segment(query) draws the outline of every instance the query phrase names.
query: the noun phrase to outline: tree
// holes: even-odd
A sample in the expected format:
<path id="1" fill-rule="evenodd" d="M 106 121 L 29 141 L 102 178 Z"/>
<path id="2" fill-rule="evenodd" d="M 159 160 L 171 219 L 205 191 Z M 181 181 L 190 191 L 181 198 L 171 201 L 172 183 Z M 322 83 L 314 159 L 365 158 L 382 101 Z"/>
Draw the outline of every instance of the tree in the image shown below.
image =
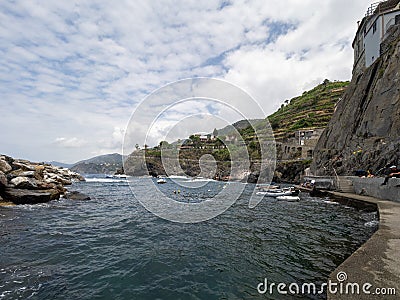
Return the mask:
<path id="1" fill-rule="evenodd" d="M 159 144 L 159 148 L 162 149 L 166 149 L 171 145 L 166 141 L 161 141 Z"/>
<path id="2" fill-rule="evenodd" d="M 140 150 L 140 148 L 139 144 L 135 144 L 135 148 L 136 150 Z"/>

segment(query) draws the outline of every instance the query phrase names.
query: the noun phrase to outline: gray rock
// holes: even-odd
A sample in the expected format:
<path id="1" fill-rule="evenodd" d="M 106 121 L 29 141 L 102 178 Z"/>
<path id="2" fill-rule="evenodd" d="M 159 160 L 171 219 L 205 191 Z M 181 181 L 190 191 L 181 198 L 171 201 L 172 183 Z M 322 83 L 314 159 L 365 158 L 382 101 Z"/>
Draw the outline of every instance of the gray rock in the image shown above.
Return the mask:
<path id="1" fill-rule="evenodd" d="M 20 173 L 20 176 L 27 177 L 34 177 L 36 173 L 34 172 L 36 171 L 24 171 Z"/>
<path id="2" fill-rule="evenodd" d="M 37 189 L 37 185 L 35 180 L 31 178 L 23 177 L 16 177 L 10 181 L 16 188 L 21 189 Z"/>
<path id="3" fill-rule="evenodd" d="M 0 159 L 0 171 L 4 173 L 6 173 L 12 170 L 12 168 L 8 163 L 8 162 L 2 159 Z"/>
<path id="4" fill-rule="evenodd" d="M 0 187 L 4 187 L 7 186 L 8 183 L 7 178 L 3 172 L 1 170 L 0 172 Z"/>
<path id="5" fill-rule="evenodd" d="M 59 176 L 57 176 L 56 179 L 57 182 L 62 184 L 63 185 L 71 185 L 72 183 L 72 181 L 63 177 Z"/>
<path id="6" fill-rule="evenodd" d="M 21 169 L 27 171 L 35 171 L 35 166 L 29 165 L 28 162 L 19 162 L 15 161 L 11 164 L 17 169 Z"/>
<path id="7" fill-rule="evenodd" d="M 84 194 L 77 191 L 73 191 L 71 192 L 67 192 L 64 197 L 67 199 L 74 200 L 88 200 L 92 199 L 88 196 Z"/>
<path id="8" fill-rule="evenodd" d="M 16 204 L 30 204 L 43 203 L 48 202 L 52 200 L 59 199 L 61 193 L 57 190 L 52 189 L 50 190 L 35 190 L 35 191 L 23 189 L 18 189 L 6 188 L 3 194 L 3 198 Z"/>

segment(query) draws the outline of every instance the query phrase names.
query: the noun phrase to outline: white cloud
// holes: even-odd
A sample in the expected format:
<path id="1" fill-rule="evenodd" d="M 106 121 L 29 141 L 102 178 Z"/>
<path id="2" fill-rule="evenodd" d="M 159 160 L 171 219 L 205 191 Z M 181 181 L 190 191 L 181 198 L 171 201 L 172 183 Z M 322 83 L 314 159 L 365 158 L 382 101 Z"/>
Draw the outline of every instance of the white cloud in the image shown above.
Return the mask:
<path id="1" fill-rule="evenodd" d="M 207 76 L 225 79 L 244 88 L 259 101 L 266 112 L 271 113 L 283 100 L 297 95 L 324 79 L 350 79 L 352 62 L 351 42 L 356 29 L 356 21 L 362 17 L 367 5 L 363 0 L 352 1 L 336 0 L 323 1 L 311 0 L 235 1 L 221 9 L 222 1 L 155 1 L 110 1 L 100 0 L 87 2 L 77 1 L 45 1 L 26 0 L 17 2 L 5 1 L 0 2 L 0 87 L 0 127 L 12 128 L 4 134 L 1 152 L 37 160 L 59 160 L 76 161 L 96 153 L 119 151 L 121 134 L 134 108 L 148 93 L 172 81 L 195 76 Z M 196 125 L 194 121 L 188 129 L 196 132 Z M 81 145 L 76 148 L 69 148 L 73 143 Z M 60 136 L 66 139 L 54 142 Z M 23 135 L 23 140 L 14 138 Z"/>
<path id="2" fill-rule="evenodd" d="M 86 141 L 82 139 L 80 139 L 76 137 L 69 138 L 61 137 L 57 137 L 54 142 L 58 147 L 73 148 L 79 148 L 85 145 L 86 143 Z"/>

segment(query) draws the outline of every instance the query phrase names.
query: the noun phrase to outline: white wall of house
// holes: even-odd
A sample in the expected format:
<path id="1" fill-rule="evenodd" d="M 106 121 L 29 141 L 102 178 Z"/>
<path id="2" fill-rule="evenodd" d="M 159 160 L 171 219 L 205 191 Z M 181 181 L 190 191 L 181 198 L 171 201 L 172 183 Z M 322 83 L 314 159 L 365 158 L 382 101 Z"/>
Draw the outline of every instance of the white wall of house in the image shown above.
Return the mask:
<path id="1" fill-rule="evenodd" d="M 366 68 L 373 64 L 376 59 L 380 56 L 380 45 L 381 41 L 382 23 L 382 16 L 378 16 L 380 17 L 376 17 L 367 24 L 367 32 L 364 38 L 365 46 L 365 54 Z"/>
<path id="2" fill-rule="evenodd" d="M 367 33 L 364 38 L 365 52 L 365 59 L 366 67 L 368 67 L 374 63 L 376 59 L 380 56 L 380 45 L 385 34 L 390 24 L 394 20 L 395 16 L 399 14 L 400 12 L 399 10 L 395 10 L 397 11 L 387 13 L 376 17 L 371 20 L 366 26 Z"/>

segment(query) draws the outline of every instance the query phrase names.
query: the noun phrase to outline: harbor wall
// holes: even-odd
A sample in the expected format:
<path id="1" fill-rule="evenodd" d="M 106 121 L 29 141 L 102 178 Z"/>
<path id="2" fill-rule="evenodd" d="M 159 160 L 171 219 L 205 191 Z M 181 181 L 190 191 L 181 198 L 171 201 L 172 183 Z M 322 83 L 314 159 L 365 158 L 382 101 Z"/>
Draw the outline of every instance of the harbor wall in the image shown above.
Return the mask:
<path id="1" fill-rule="evenodd" d="M 339 286 L 340 284 L 346 288 L 338 289 L 333 292 L 328 292 L 327 297 L 328 300 L 357 300 L 361 299 L 365 300 L 374 299 L 398 299 L 400 290 L 400 253 L 398 250 L 400 246 L 400 224 L 399 220 L 400 212 L 400 203 L 383 200 L 372 197 L 358 195 L 347 193 L 329 192 L 329 195 L 340 202 L 346 201 L 345 205 L 358 206 L 361 204 L 367 206 L 377 207 L 379 218 L 379 227 L 369 240 L 358 249 L 332 272 L 329 277 L 330 282 L 334 282 Z M 363 287 L 367 284 L 369 288 L 368 293 L 361 289 L 357 294 L 350 289 L 347 293 L 346 287 L 355 285 Z M 378 181 L 382 182 L 383 178 L 372 178 L 372 182 Z M 378 294 L 377 291 L 392 292 L 384 294 Z M 361 180 L 370 178 L 358 178 Z"/>
<path id="2" fill-rule="evenodd" d="M 347 177 L 352 181 L 355 193 L 361 195 L 371 196 L 376 198 L 389 200 L 393 201 L 400 202 L 400 178 L 390 178 L 387 185 L 382 186 L 384 179 L 383 177 L 379 178 L 378 177 L 374 178 L 367 178 L 351 177 Z"/>

